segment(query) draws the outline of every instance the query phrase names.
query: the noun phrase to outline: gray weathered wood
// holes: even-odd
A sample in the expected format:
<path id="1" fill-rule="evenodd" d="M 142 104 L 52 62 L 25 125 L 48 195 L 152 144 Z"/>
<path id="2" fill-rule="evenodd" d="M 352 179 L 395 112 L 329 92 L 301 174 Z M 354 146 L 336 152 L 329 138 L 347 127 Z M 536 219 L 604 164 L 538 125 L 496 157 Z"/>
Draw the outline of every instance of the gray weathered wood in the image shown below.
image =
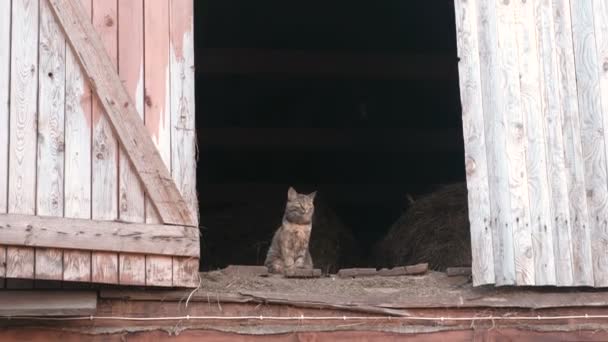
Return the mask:
<path id="1" fill-rule="evenodd" d="M 0 172 L 0 213 L 6 213 L 8 208 L 8 175 L 9 169 L 8 165 L 9 155 L 9 106 L 10 86 L 9 77 L 0 77 Z M 11 47 L 10 28 L 11 6 L 12 0 L 0 1 L 0 75 L 10 75 L 10 55 Z"/>
<path id="2" fill-rule="evenodd" d="M 4 317 L 9 316 L 13 317 L 18 316 L 66 316 L 89 315 L 95 314 L 97 307 L 97 292 L 91 291 L 0 291 L 0 316 Z"/>
<path id="3" fill-rule="evenodd" d="M 86 220 L 22 215 L 0 214 L 0 234 L 3 244 L 21 246 L 63 248 L 132 253 L 199 257 L 199 250 L 198 229 L 190 227 L 154 225 L 114 222 L 92 221 Z"/>

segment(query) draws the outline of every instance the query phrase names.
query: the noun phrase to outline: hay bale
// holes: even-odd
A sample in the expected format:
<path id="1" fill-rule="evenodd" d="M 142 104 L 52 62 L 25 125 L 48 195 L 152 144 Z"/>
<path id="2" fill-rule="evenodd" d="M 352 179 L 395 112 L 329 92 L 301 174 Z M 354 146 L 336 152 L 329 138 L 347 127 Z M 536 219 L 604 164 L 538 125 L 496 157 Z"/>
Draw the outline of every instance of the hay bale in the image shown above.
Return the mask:
<path id="1" fill-rule="evenodd" d="M 208 229 L 202 230 L 202 239 L 201 248 L 203 270 L 212 270 L 225 267 L 229 265 L 262 265 L 274 233 L 280 224 L 285 205 L 284 201 L 259 201 L 254 203 L 237 203 L 227 206 L 208 208 L 201 212 L 201 224 Z M 310 245 L 310 251 L 313 259 L 314 267 L 330 273 L 336 272 L 339 268 L 352 266 L 356 263 L 359 250 L 356 245 L 356 241 L 350 228 L 344 224 L 326 202 L 319 196 L 316 201 Z"/>
<path id="2" fill-rule="evenodd" d="M 389 267 L 428 262 L 431 269 L 443 271 L 448 267 L 457 266 L 471 266 L 471 253 L 467 195 L 466 183 L 458 183 L 444 186 L 433 192 L 416 200 L 404 214 L 392 225 L 387 234 L 373 249 L 373 257 L 378 266 Z"/>

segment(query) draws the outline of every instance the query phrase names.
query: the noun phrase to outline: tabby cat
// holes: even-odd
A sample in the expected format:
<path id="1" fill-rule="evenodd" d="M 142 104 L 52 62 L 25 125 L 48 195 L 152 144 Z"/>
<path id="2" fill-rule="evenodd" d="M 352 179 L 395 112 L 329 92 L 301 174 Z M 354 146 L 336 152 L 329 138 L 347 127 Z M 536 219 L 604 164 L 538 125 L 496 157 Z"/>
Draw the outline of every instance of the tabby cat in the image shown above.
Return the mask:
<path id="1" fill-rule="evenodd" d="M 312 220 L 314 212 L 314 200 L 316 193 L 304 194 L 297 193 L 291 186 L 288 191 L 288 195 L 287 202 L 281 225 L 275 233 L 266 257 L 265 264 L 270 273 L 279 273 L 284 274 L 296 268 L 307 269 L 313 269 L 313 264 L 309 249 L 309 243 L 312 227 Z"/>

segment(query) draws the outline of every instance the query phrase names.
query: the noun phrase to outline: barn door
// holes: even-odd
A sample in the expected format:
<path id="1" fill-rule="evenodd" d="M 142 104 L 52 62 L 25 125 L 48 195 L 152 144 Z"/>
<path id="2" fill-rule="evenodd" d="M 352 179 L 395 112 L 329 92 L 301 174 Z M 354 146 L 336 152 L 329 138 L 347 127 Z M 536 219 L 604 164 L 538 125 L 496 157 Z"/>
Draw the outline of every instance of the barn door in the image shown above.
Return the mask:
<path id="1" fill-rule="evenodd" d="M 605 130 L 608 122 L 608 3 L 603 0 L 545 0 L 523 1 L 481 0 L 455 0 L 467 174 L 473 256 L 474 284 L 588 286 L 604 287 L 608 285 L 608 215 L 607 144 Z"/>
<path id="2" fill-rule="evenodd" d="M 195 169 L 192 0 L 7 0 L 0 3 L 0 73 L 0 118 L 0 262 L 0 278 L 10 278 L 159 286 L 196 286 L 198 282 L 199 243 L 196 212 Z"/>

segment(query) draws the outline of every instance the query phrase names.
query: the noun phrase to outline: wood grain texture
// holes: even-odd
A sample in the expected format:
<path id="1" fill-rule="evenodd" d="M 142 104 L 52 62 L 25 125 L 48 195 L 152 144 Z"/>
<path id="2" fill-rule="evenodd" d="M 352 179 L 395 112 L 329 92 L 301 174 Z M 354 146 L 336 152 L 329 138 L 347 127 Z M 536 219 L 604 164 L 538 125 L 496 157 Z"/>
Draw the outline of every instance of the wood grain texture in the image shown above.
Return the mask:
<path id="1" fill-rule="evenodd" d="M 593 245 L 594 280 L 595 286 L 602 287 L 608 286 L 608 255 L 606 252 L 608 249 L 608 186 L 608 171 L 606 171 L 608 160 L 608 143 L 606 140 L 606 129 L 608 129 L 608 3 L 604 1 L 593 0 L 592 5 L 596 49 L 597 55 L 596 60 L 597 62 L 596 67 L 599 72 L 599 76 L 600 96 L 599 100 L 601 105 L 600 111 L 600 115 L 602 119 L 602 132 L 601 136 L 604 142 L 604 177 L 605 175 L 602 194 L 597 194 L 597 190 L 594 190 L 594 196 L 598 196 L 600 200 L 599 210 L 599 214 L 596 214 L 596 222 L 597 226 L 594 232 Z"/>
<path id="2" fill-rule="evenodd" d="M 85 250 L 167 255 L 172 256 L 184 256 L 199 257 L 199 247 L 198 230 L 192 227 L 110 222 L 22 215 L 0 214 L 0 235 L 4 244 L 20 246 L 66 248 L 76 248 Z"/>
<path id="3" fill-rule="evenodd" d="M 146 262 L 145 255 L 131 254 L 121 253 L 119 256 L 119 265 L 120 269 L 119 276 L 119 284 L 124 285 L 137 285 L 142 286 L 146 285 Z"/>
<path id="4" fill-rule="evenodd" d="M 97 293 L 93 291 L 33 291 L 2 291 L 0 294 L 0 302 L 3 304 L 0 308 L 0 316 L 67 316 L 92 315 L 96 313 L 97 305 Z"/>
<path id="5" fill-rule="evenodd" d="M 92 111 L 93 122 L 92 151 L 92 219 L 97 220 L 117 220 L 118 213 L 118 144 L 109 121 L 99 98 L 94 96 Z M 113 66 L 113 70 L 116 70 L 117 62 L 117 0 L 92 0 L 93 12 L 92 20 L 93 25 Z"/>
<path id="6" fill-rule="evenodd" d="M 495 280 L 497 285 L 515 285 L 515 262 L 510 208 L 509 183 L 509 171 L 506 157 L 507 125 L 507 114 L 503 97 L 494 95 L 503 92 L 503 81 L 498 74 L 503 72 L 501 62 L 504 57 L 498 50 L 497 13 L 493 2 L 487 1 L 481 1 L 477 3 L 479 8 L 478 14 L 480 66 L 486 142 L 489 188 L 490 203 L 492 216 L 490 223 L 493 239 L 494 265 L 496 275 Z"/>
<path id="7" fill-rule="evenodd" d="M 190 288 L 200 286 L 199 269 L 199 259 L 190 257 L 173 257 L 173 287 L 188 287 Z"/>
<path id="8" fill-rule="evenodd" d="M 65 120 L 65 180 L 64 205 L 65 217 L 86 219 L 91 217 L 91 161 L 92 93 L 90 87 L 71 48 L 66 45 L 66 85 Z M 90 20 L 92 9 L 92 0 L 79 0 Z"/>
<path id="9" fill-rule="evenodd" d="M 170 17 L 170 54 L 171 114 L 171 165 L 172 177 L 194 216 L 198 225 L 198 204 L 196 188 L 196 174 L 197 160 L 195 114 L 195 90 L 193 16 L 193 0 L 171 0 Z"/>
<path id="10" fill-rule="evenodd" d="M 506 134 L 506 156 L 509 170 L 508 175 L 510 202 L 510 220 L 507 224 L 511 226 L 513 234 L 512 246 L 514 250 L 516 285 L 533 285 L 535 280 L 534 253 L 532 245 L 532 237 L 530 224 L 528 182 L 526 162 L 527 135 L 521 101 L 520 76 L 520 67 L 518 63 L 518 54 L 517 37 L 514 30 L 517 24 L 515 18 L 516 2 L 506 1 L 498 1 L 496 5 L 497 19 L 499 66 L 499 81 L 504 92 L 504 100 L 500 109 L 505 114 Z"/>
<path id="11" fill-rule="evenodd" d="M 164 223 L 173 224 L 183 224 L 194 226 L 194 220 L 191 213 L 172 180 L 169 173 L 137 113 L 133 103 L 115 71 L 113 64 L 93 26 L 89 24 L 86 13 L 79 4 L 65 0 L 49 0 L 55 14 L 59 20 L 73 49 L 78 51 L 77 55 L 97 94 L 121 142 L 135 167 L 147 193 L 156 207 Z"/>
<path id="12" fill-rule="evenodd" d="M 173 261 L 172 257 L 152 255 L 146 255 L 146 286 L 172 286 L 173 282 Z"/>
<path id="13" fill-rule="evenodd" d="M 63 250 L 52 248 L 36 248 L 35 259 L 35 280 L 63 280 Z"/>
<path id="14" fill-rule="evenodd" d="M 494 258 L 492 232 L 490 226 L 492 214 L 490 205 L 487 157 L 482 95 L 477 21 L 468 18 L 475 18 L 479 15 L 477 1 L 456 0 L 455 5 L 457 29 L 460 83 L 464 138 L 467 142 L 465 150 L 465 161 L 467 180 L 472 255 L 473 281 L 476 286 L 480 285 L 491 284 L 495 282 Z"/>
<path id="15" fill-rule="evenodd" d="M 529 224 L 526 220 L 524 228 L 520 233 L 526 236 L 525 246 L 531 246 L 534 265 L 534 271 L 535 279 L 528 280 L 527 284 L 542 285 L 556 285 L 553 234 L 553 220 L 551 220 L 551 210 L 550 193 L 547 169 L 545 118 L 543 111 L 543 99 L 541 91 L 541 81 L 542 67 L 540 58 L 537 16 L 540 1 L 514 1 L 516 24 L 516 37 L 518 52 L 521 108 L 523 116 L 523 125 L 526 135 L 523 150 L 525 158 L 527 181 L 522 187 L 527 187 L 528 196 L 527 203 L 525 196 L 523 205 L 529 212 Z M 531 233 L 529 242 L 527 236 L 529 231 Z"/>
<path id="16" fill-rule="evenodd" d="M 34 248 L 13 247 L 9 246 L 6 251 L 6 277 L 9 278 L 34 279 L 34 267 L 35 255 Z"/>
<path id="17" fill-rule="evenodd" d="M 71 250 L 64 250 L 63 263 L 63 281 L 82 282 L 91 282 L 91 251 Z"/>
<path id="18" fill-rule="evenodd" d="M 118 69 L 120 77 L 135 105 L 139 117 L 143 119 L 144 109 L 144 64 L 143 1 L 118 0 Z M 142 186 L 128 157 L 121 146 L 119 150 L 119 216 L 121 221 L 130 222 L 144 222 L 145 218 L 144 203 L 144 194 Z"/>
<path id="19" fill-rule="evenodd" d="M 6 269 L 6 252 L 7 248 L 4 246 L 0 246 L 0 289 L 4 288 L 5 287 Z"/>
<path id="20" fill-rule="evenodd" d="M 542 73 L 540 81 L 541 87 L 542 115 L 545 119 L 544 126 L 547 162 L 547 174 L 549 185 L 550 197 L 549 202 L 552 212 L 551 216 L 553 239 L 553 262 L 555 266 L 555 285 L 572 285 L 572 251 L 569 208 L 566 166 L 562 119 L 565 110 L 560 98 L 560 76 L 558 66 L 558 50 L 557 40 L 553 18 L 553 5 L 552 0 L 543 0 L 536 3 L 536 23 L 539 52 Z M 542 238 L 544 234 L 537 234 L 537 238 Z"/>
<path id="21" fill-rule="evenodd" d="M 582 149 L 582 142 L 580 120 L 581 114 L 579 109 L 576 74 L 575 58 L 574 53 L 570 4 L 570 0 L 554 0 L 553 5 L 553 15 L 557 48 L 556 52 L 559 76 L 559 98 L 563 108 L 562 126 L 564 143 L 564 159 L 565 165 L 570 219 L 559 226 L 561 239 L 566 238 L 567 231 L 563 227 L 570 225 L 571 234 L 572 272 L 572 285 L 589 285 L 593 283 L 592 269 L 589 263 L 591 259 L 591 242 L 590 238 L 585 179 L 584 160 Z"/>
<path id="22" fill-rule="evenodd" d="M 118 264 L 118 253 L 108 252 L 92 252 L 91 280 L 93 283 L 104 284 L 118 284 L 119 265 Z"/>
<path id="23" fill-rule="evenodd" d="M 37 125 L 38 129 L 37 192 L 36 196 L 37 204 L 37 214 L 47 216 L 63 216 L 64 198 L 64 154 L 65 148 L 64 127 L 65 99 L 65 55 L 66 45 L 63 33 L 59 27 L 46 1 L 40 1 L 40 10 L 39 50 L 38 117 Z"/>
<path id="24" fill-rule="evenodd" d="M 11 40 L 10 107 L 9 176 L 9 212 L 21 214 L 35 214 L 36 174 L 36 141 L 38 72 L 38 29 L 39 1 L 35 0 L 13 1 L 12 12 Z"/>
<path id="25" fill-rule="evenodd" d="M 585 182 L 589 219 L 588 233 L 591 237 L 592 260 L 587 260 L 584 267 L 594 267 L 588 271 L 589 275 L 593 274 L 593 279 L 576 279 L 577 283 L 600 284 L 605 284 L 608 276 L 605 254 L 605 236 L 604 231 L 606 224 L 608 198 L 605 145 L 603 130 L 603 117 L 601 103 L 599 72 L 600 68 L 594 34 L 594 28 L 592 24 L 594 19 L 592 0 L 571 1 L 571 9 L 574 55 L 575 62 L 578 99 L 580 114 L 582 151 L 584 160 L 585 176 Z"/>
<path id="26" fill-rule="evenodd" d="M 9 146 L 9 104 L 10 86 L 9 77 L 0 77 L 0 172 L 0 213 L 6 213 L 8 209 L 8 198 Z M 10 63 L 11 39 L 10 35 L 11 17 L 11 6 L 12 0 L 0 1 L 0 75 L 10 75 Z"/>

